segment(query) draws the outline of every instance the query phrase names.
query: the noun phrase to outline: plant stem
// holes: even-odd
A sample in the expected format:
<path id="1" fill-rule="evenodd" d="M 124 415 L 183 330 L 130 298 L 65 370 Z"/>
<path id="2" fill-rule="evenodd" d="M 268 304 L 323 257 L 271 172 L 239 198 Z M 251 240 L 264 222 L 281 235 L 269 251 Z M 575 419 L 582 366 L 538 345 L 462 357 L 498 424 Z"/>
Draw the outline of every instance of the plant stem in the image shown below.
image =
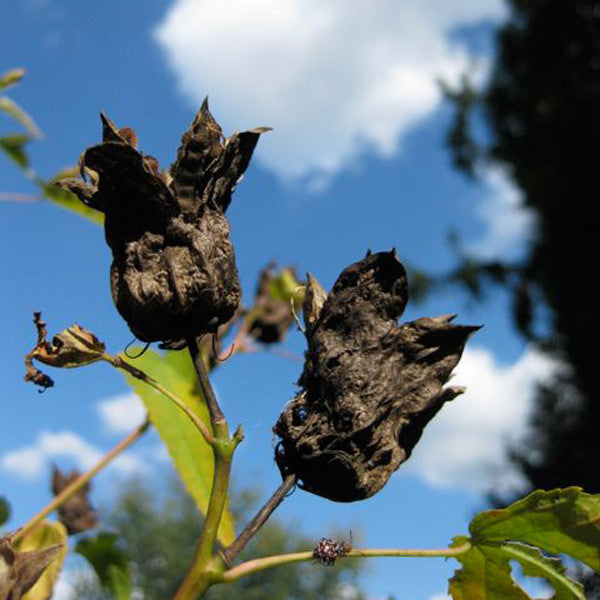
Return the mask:
<path id="1" fill-rule="evenodd" d="M 306 562 L 314 559 L 313 551 L 301 552 L 271 556 L 247 561 L 224 572 L 219 578 L 219 582 L 226 583 L 236 581 L 245 576 L 282 565 L 300 562 Z M 390 556 L 399 557 L 403 556 L 422 557 L 453 557 L 467 552 L 471 547 L 470 541 L 456 547 L 437 549 L 357 549 L 349 551 L 344 558 L 368 557 L 386 557 Z"/>
<path id="2" fill-rule="evenodd" d="M 52 512 L 74 495 L 83 486 L 123 451 L 135 442 L 148 429 L 150 422 L 147 417 L 146 420 L 114 447 L 95 464 L 92 468 L 72 482 L 66 487 L 45 507 L 25 524 L 13 537 L 13 541 L 15 542 L 22 538 L 40 522 Z"/>
<path id="3" fill-rule="evenodd" d="M 287 476 L 276 491 L 257 513 L 240 534 L 236 540 L 224 551 L 223 556 L 229 566 L 246 545 L 264 524 L 294 486 L 297 479 L 296 475 L 292 474 Z"/>
<path id="4" fill-rule="evenodd" d="M 232 459 L 236 447 L 243 439 L 242 431 L 239 427 L 231 438 L 228 425 L 220 408 L 210 382 L 206 365 L 201 355 L 196 339 L 189 339 L 188 344 L 189 351 L 196 370 L 200 386 L 210 414 L 214 437 L 211 446 L 214 458 L 214 469 L 211 493 L 201 535 L 190 569 L 175 596 L 173 600 L 192 600 L 205 591 L 209 586 L 218 581 L 226 566 L 223 558 L 214 552 L 215 543 L 227 498 Z"/>
<path id="5" fill-rule="evenodd" d="M 116 368 L 122 369 L 134 377 L 144 382 L 158 391 L 168 398 L 180 408 L 190 419 L 201 433 L 205 440 L 209 445 L 213 445 L 215 441 L 213 436 L 203 421 L 179 398 L 158 382 L 141 370 L 128 363 L 118 356 L 113 356 L 106 353 L 102 358 Z"/>
<path id="6" fill-rule="evenodd" d="M 197 375 L 201 390 L 207 405 L 211 419 L 214 428 L 216 424 L 225 422 L 225 418 L 221 410 L 209 380 L 207 368 L 199 348 L 197 338 L 191 338 L 187 340 L 188 347 Z"/>

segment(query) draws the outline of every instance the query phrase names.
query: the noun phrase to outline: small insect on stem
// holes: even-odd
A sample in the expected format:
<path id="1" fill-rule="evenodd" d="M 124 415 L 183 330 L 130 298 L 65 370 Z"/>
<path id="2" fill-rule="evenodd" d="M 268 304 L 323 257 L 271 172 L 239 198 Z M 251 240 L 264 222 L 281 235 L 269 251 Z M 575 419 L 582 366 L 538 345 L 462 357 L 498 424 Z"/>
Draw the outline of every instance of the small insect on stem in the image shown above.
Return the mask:
<path id="1" fill-rule="evenodd" d="M 333 566 L 338 558 L 344 558 L 352 549 L 351 542 L 334 540 L 327 538 L 321 538 L 313 550 L 313 557 L 322 564 L 328 566 Z"/>

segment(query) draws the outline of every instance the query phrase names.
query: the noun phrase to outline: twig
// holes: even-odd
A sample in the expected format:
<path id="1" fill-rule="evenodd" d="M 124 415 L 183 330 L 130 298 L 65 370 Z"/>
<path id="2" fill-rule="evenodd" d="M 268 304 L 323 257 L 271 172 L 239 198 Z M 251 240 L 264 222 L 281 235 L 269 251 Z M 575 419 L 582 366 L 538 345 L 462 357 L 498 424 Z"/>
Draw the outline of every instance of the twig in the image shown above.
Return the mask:
<path id="1" fill-rule="evenodd" d="M 161 393 L 168 398 L 180 408 L 190 419 L 201 433 L 207 443 L 210 445 L 214 444 L 214 438 L 205 423 L 179 398 L 147 374 L 139 369 L 128 363 L 118 356 L 113 356 L 106 353 L 102 358 L 116 368 L 122 369 L 134 377 L 146 383 Z"/>
<path id="2" fill-rule="evenodd" d="M 106 466 L 123 451 L 136 441 L 149 427 L 150 422 L 147 417 L 144 422 L 134 430 L 105 455 L 92 468 L 72 482 L 45 507 L 33 517 L 17 532 L 13 538 L 14 543 L 23 537 L 40 522 L 47 516 L 70 498 L 102 469 Z"/>
<path id="3" fill-rule="evenodd" d="M 205 362 L 199 349 L 197 338 L 191 338 L 187 340 L 188 348 L 197 374 L 199 383 L 209 412 L 214 429 L 216 424 L 225 422 L 225 418 L 220 408 L 209 379 Z"/>
<path id="4" fill-rule="evenodd" d="M 219 582 L 226 583 L 235 581 L 247 575 L 286 564 L 309 561 L 314 559 L 313 551 L 301 552 L 271 556 L 247 561 L 223 573 L 220 577 Z M 468 541 L 459 546 L 451 548 L 433 549 L 359 549 L 351 550 L 342 558 L 375 557 L 398 557 L 403 556 L 426 557 L 452 557 L 466 553 L 472 546 Z"/>
<path id="5" fill-rule="evenodd" d="M 257 513 L 240 534 L 236 540 L 223 552 L 223 556 L 228 566 L 236 558 L 246 545 L 264 524 L 294 486 L 296 482 L 297 478 L 295 474 L 291 474 L 286 477 L 276 491 Z"/>

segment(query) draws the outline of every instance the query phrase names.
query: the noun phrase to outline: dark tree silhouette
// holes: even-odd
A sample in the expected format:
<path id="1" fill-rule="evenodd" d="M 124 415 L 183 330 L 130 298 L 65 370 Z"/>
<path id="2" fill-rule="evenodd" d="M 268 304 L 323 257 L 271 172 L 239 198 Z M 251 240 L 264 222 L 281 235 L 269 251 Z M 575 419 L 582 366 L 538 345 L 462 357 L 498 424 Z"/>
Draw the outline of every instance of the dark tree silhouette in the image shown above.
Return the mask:
<path id="1" fill-rule="evenodd" d="M 598 324 L 594 261 L 597 256 L 593 207 L 600 194 L 600 2 L 589 0 L 509 0 L 510 18 L 497 31 L 497 51 L 490 80 L 483 90 L 476 91 L 465 77 L 461 89 L 445 89 L 456 108 L 456 119 L 446 139 L 453 150 L 455 164 L 469 175 L 477 174 L 478 166 L 490 162 L 504 165 L 523 193 L 525 205 L 534 211 L 537 218 L 536 236 L 521 264 L 465 262 L 449 278 L 465 282 L 476 292 L 487 277 L 508 285 L 513 293 L 515 322 L 522 334 L 536 341 L 544 351 L 560 359 L 566 368 L 551 381 L 539 388 L 527 438 L 509 451 L 532 487 L 548 489 L 573 485 L 581 486 L 588 492 L 600 493 L 600 477 L 597 464 L 599 454 L 600 404 L 596 393 Z M 468 127 L 475 115 L 482 115 L 491 132 L 491 144 L 475 144 Z M 548 308 L 543 318 L 539 313 L 540 304 Z"/>

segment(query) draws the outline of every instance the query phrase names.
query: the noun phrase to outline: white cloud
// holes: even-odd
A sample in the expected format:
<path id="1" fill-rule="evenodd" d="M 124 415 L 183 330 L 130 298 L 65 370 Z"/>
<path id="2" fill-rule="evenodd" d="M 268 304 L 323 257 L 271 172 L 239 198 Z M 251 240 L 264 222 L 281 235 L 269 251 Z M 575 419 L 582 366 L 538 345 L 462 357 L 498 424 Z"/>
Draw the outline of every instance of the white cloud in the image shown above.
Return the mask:
<path id="1" fill-rule="evenodd" d="M 230 130 L 268 124 L 276 129 L 259 143 L 258 159 L 283 178 L 314 177 L 319 181 L 353 161 L 366 147 L 386 157 L 394 154 L 405 133 L 440 105 L 441 94 L 436 80 L 441 77 L 453 83 L 470 62 L 465 48 L 448 34 L 455 27 L 502 16 L 504 9 L 502 0 L 403 0 L 227 0 L 175 0 L 154 34 L 176 76 L 180 91 L 196 107 L 207 93 L 212 98 L 217 118 Z"/>
<path id="2" fill-rule="evenodd" d="M 75 600 L 75 591 L 71 582 L 72 578 L 72 571 L 62 570 L 57 579 L 52 592 L 52 600 Z"/>
<path id="3" fill-rule="evenodd" d="M 438 594 L 436 595 L 431 597 L 429 600 L 451 600 L 450 596 L 449 596 L 445 594 Z"/>
<path id="4" fill-rule="evenodd" d="M 100 416 L 107 431 L 112 434 L 116 434 L 127 433 L 131 431 L 142 422 L 145 416 L 146 412 L 140 399 L 134 393 L 125 393 L 100 401 L 96 405 L 96 409 Z"/>
<path id="5" fill-rule="evenodd" d="M 49 462 L 59 457 L 72 460 L 77 468 L 81 470 L 86 470 L 92 467 L 103 456 L 103 452 L 83 439 L 78 434 L 68 431 L 60 432 L 41 432 L 33 444 L 14 450 L 6 452 L 0 457 L 0 468 L 17 476 L 24 479 L 33 479 L 45 474 Z M 129 474 L 147 469 L 144 463 L 137 457 L 131 454 L 122 454 L 113 461 L 109 467 L 124 474 Z"/>
<path id="6" fill-rule="evenodd" d="M 467 249 L 479 258 L 488 259 L 499 257 L 508 258 L 516 258 L 520 256 L 526 242 L 530 239 L 535 222 L 534 214 L 529 210 L 523 207 L 521 192 L 512 182 L 506 173 L 498 167 L 488 169 L 482 173 L 484 185 L 487 189 L 487 196 L 480 204 L 477 209 L 478 214 L 485 226 L 485 232 L 479 239 L 466 245 Z"/>
<path id="7" fill-rule="evenodd" d="M 427 428 L 412 457 L 407 463 L 403 470 L 418 475 L 434 486 L 468 489 L 478 492 L 489 491 L 492 487 L 497 491 L 507 491 L 513 486 L 521 483 L 518 472 L 507 461 L 504 450 L 506 441 L 518 439 L 525 431 L 536 382 L 547 379 L 554 369 L 554 364 L 547 358 L 531 349 L 527 349 L 518 361 L 508 366 L 499 365 L 489 350 L 482 348 L 466 349 L 451 383 L 466 386 L 467 392 L 446 405 Z"/>

